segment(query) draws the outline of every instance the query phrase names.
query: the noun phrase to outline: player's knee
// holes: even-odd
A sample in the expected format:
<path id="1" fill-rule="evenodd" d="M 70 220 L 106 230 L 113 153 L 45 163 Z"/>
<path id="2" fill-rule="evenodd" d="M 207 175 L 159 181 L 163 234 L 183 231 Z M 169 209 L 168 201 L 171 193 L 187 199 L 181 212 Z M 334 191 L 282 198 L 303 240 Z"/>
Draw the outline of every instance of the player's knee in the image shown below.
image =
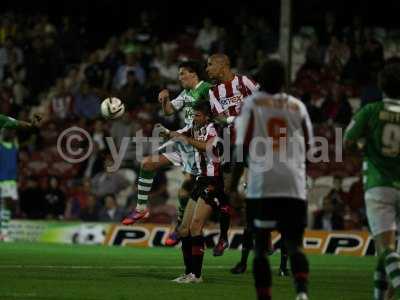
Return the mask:
<path id="1" fill-rule="evenodd" d="M 192 176 L 187 176 L 183 182 L 181 187 L 179 191 L 179 196 L 183 198 L 187 198 L 191 195 L 190 194 L 194 187 L 194 180 Z"/>
<path id="2" fill-rule="evenodd" d="M 179 191 L 178 193 L 178 197 L 181 199 L 185 199 L 189 198 L 190 194 L 190 192 L 182 187 Z"/>
<path id="3" fill-rule="evenodd" d="M 178 231 L 177 229 L 179 236 L 184 237 L 188 237 L 190 232 L 189 230 L 189 226 L 185 225 L 186 224 L 181 224 L 181 226 L 179 226 Z"/>
<path id="4" fill-rule="evenodd" d="M 154 161 L 153 157 L 149 156 L 151 157 L 145 157 L 142 162 L 141 165 L 141 169 L 145 170 L 146 171 L 156 171 L 157 169 L 157 165 Z"/>
<path id="5" fill-rule="evenodd" d="M 202 231 L 203 223 L 205 222 L 199 218 L 194 218 L 191 223 L 190 226 L 190 231 L 192 236 L 200 235 Z"/>
<path id="6" fill-rule="evenodd" d="M 287 251 L 288 255 L 292 256 L 293 255 L 299 252 L 302 252 L 302 245 L 297 242 L 290 239 L 286 240 L 285 239 L 285 244 Z"/>

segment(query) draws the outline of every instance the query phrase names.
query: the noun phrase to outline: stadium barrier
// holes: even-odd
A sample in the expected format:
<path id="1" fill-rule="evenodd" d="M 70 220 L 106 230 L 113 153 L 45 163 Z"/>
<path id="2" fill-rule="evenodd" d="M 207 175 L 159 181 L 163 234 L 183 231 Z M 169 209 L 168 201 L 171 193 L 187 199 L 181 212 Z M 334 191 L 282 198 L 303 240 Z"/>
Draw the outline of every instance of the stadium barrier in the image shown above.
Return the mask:
<path id="1" fill-rule="evenodd" d="M 14 241 L 20 241 L 73 244 L 103 244 L 111 246 L 154 247 L 162 247 L 169 232 L 174 229 L 169 225 L 155 224 L 140 224 L 133 226 L 123 226 L 115 224 L 103 223 L 64 222 L 14 220 L 10 224 L 10 238 Z M 306 253 L 360 256 L 375 255 L 375 249 L 373 241 L 368 232 L 364 231 L 306 231 L 304 243 Z M 243 229 L 239 227 L 234 227 L 229 231 L 230 249 L 241 249 L 241 237 Z M 206 243 L 209 248 L 213 247 L 217 241 L 219 232 L 218 227 L 210 227 L 205 228 Z M 277 232 L 273 232 L 272 238 L 274 246 L 278 247 L 281 241 L 280 236 Z"/>

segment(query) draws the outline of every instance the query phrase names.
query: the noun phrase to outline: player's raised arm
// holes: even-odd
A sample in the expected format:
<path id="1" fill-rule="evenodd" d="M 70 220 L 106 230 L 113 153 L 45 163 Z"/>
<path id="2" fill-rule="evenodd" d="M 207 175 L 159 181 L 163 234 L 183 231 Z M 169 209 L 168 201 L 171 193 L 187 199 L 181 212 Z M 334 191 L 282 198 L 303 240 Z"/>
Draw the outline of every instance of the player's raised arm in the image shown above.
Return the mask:
<path id="1" fill-rule="evenodd" d="M 169 91 L 166 89 L 165 89 L 161 91 L 158 96 L 158 99 L 162 106 L 162 109 L 165 115 L 172 115 L 175 111 L 172 105 L 170 100 Z"/>

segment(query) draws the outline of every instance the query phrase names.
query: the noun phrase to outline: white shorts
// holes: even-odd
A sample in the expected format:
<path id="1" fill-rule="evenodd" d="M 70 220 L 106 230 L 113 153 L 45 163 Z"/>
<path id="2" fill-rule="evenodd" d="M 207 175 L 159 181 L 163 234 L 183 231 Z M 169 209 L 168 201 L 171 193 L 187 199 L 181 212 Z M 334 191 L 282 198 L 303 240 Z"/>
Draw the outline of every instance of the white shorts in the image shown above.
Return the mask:
<path id="1" fill-rule="evenodd" d="M 17 201 L 18 199 L 18 191 L 16 182 L 12 182 L 9 181 L 5 182 L 0 182 L 0 198 L 10 198 L 13 200 Z"/>
<path id="2" fill-rule="evenodd" d="M 389 231 L 395 231 L 397 228 L 397 224 L 399 220 L 400 212 L 400 191 L 394 188 L 388 187 L 377 187 L 369 189 L 365 193 L 365 199 L 367 215 L 372 235 L 375 236 L 384 232 Z"/>
<path id="3" fill-rule="evenodd" d="M 195 151 L 194 147 L 190 145 L 177 142 L 168 141 L 160 147 L 158 149 L 162 155 L 166 157 L 173 165 L 181 167 L 183 172 L 195 175 L 199 173 L 198 170 L 195 158 Z"/>

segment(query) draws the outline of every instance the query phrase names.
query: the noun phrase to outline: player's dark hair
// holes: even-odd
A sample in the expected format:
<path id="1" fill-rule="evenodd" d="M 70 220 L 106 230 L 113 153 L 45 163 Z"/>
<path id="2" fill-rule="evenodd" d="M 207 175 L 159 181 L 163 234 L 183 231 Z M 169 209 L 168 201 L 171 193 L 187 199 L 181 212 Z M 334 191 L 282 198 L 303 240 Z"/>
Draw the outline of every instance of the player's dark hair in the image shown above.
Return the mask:
<path id="1" fill-rule="evenodd" d="M 180 63 L 178 67 L 179 68 L 184 68 L 189 71 L 189 72 L 194 73 L 198 76 L 199 80 L 204 80 L 205 78 L 205 70 L 204 66 L 201 62 L 193 60 L 189 60 L 191 61 L 185 61 Z"/>
<path id="2" fill-rule="evenodd" d="M 203 114 L 207 116 L 212 117 L 212 113 L 210 103 L 204 99 L 197 101 L 192 107 L 194 111 L 199 111 L 203 113 Z"/>
<path id="3" fill-rule="evenodd" d="M 285 85 L 286 73 L 285 68 L 283 64 L 280 60 L 274 59 L 268 59 L 261 67 L 256 77 L 258 81 L 261 86 L 261 89 L 271 94 L 279 93 Z"/>
<path id="4" fill-rule="evenodd" d="M 387 97 L 395 99 L 400 99 L 400 62 L 396 61 L 392 61 L 394 62 L 389 62 L 380 73 L 379 76 L 379 83 L 381 88 L 386 95 Z"/>

